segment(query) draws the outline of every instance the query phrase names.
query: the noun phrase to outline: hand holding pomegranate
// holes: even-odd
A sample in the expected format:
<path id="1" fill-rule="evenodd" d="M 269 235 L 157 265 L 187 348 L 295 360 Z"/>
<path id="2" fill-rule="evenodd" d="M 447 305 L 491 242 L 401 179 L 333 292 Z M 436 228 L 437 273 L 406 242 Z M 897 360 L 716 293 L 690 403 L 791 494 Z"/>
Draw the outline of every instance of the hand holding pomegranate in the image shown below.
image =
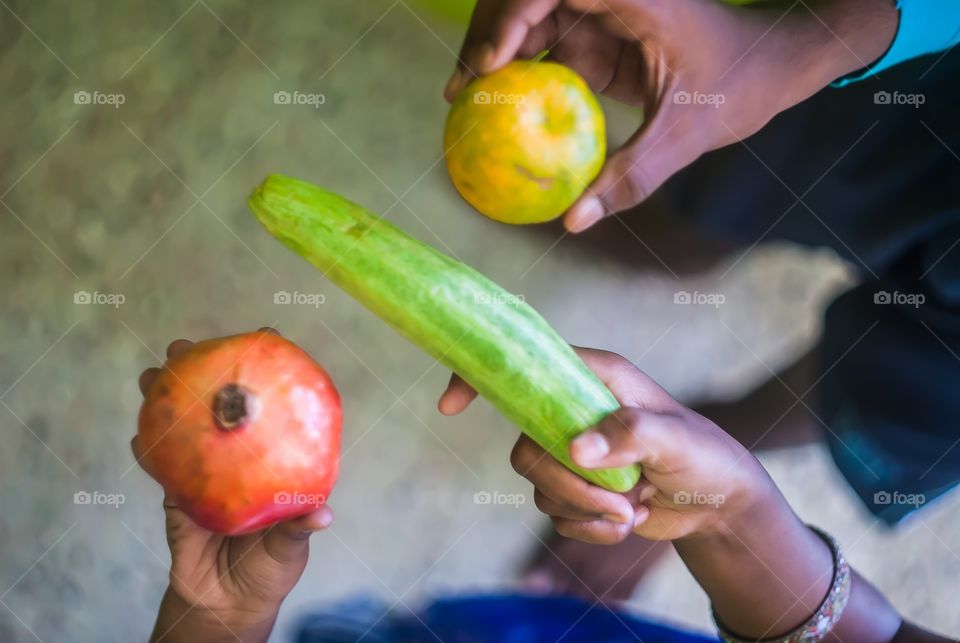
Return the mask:
<path id="1" fill-rule="evenodd" d="M 266 641 L 280 605 L 301 576 L 308 559 L 308 536 L 332 523 L 332 512 L 323 502 L 335 480 L 340 428 L 340 401 L 326 373 L 301 350 L 268 328 L 259 332 L 195 344 L 177 339 L 167 347 L 167 361 L 162 368 L 149 368 L 140 375 L 140 387 L 145 397 L 138 435 L 131 441 L 134 455 L 147 472 L 165 487 L 166 532 L 172 559 L 169 588 L 165 594 L 151 640 L 170 642 L 191 640 L 220 641 Z M 295 440 L 302 458 L 288 457 Z"/>

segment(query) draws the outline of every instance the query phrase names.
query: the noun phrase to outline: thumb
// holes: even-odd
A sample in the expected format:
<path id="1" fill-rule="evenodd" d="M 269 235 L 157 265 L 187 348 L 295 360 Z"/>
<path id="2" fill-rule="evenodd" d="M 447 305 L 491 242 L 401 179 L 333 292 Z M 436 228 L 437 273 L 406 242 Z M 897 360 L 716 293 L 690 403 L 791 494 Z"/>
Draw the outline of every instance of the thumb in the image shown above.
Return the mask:
<path id="1" fill-rule="evenodd" d="M 634 407 L 623 407 L 609 415 L 594 428 L 583 433 L 570 444 L 571 459 L 578 465 L 588 469 L 628 466 L 638 463 L 645 464 L 662 461 L 670 458 L 678 442 L 683 425 L 674 415 L 651 412 Z"/>
<path id="2" fill-rule="evenodd" d="M 306 515 L 279 523 L 269 528 L 263 538 L 263 544 L 266 551 L 273 559 L 282 564 L 289 564 L 296 561 L 306 554 L 309 546 L 309 538 L 313 533 L 326 529 L 333 522 L 333 511 L 328 507 L 324 505 Z"/>
<path id="3" fill-rule="evenodd" d="M 585 230 L 603 218 L 630 208 L 644 201 L 672 175 L 699 157 L 702 152 L 695 144 L 695 137 L 676 119 L 668 119 L 664 114 L 655 114 L 648 123 L 644 124 L 627 142 L 609 156 L 600 173 L 579 199 L 568 210 L 563 223 L 569 231 L 575 233 Z"/>

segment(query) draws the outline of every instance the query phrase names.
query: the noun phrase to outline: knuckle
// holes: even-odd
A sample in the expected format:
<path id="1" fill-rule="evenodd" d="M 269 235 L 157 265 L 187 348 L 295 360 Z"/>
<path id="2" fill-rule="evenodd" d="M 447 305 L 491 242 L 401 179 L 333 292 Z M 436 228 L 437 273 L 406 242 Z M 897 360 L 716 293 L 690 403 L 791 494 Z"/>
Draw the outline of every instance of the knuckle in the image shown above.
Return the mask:
<path id="1" fill-rule="evenodd" d="M 562 508 L 563 510 L 572 514 L 583 515 L 589 515 L 597 513 L 597 509 L 592 502 L 588 498 L 568 495 L 564 497 L 561 497 L 554 501 L 556 505 Z"/>
<path id="2" fill-rule="evenodd" d="M 627 537 L 631 532 L 630 525 L 616 525 L 615 528 L 604 532 L 603 535 L 604 540 L 603 544 L 612 545 L 618 544 L 627 538 Z"/>
<path id="3" fill-rule="evenodd" d="M 677 443 L 685 443 L 689 438 L 686 424 L 683 419 L 676 415 L 671 413 L 664 413 L 657 415 L 648 422 L 649 431 L 662 438 L 668 439 L 672 442 Z"/>
<path id="4" fill-rule="evenodd" d="M 624 439 L 631 440 L 635 440 L 640 437 L 641 421 L 641 413 L 639 409 L 632 407 L 623 407 L 617 411 L 613 417 L 613 421 L 609 423 L 610 431 L 614 434 L 610 437 L 619 441 Z"/>
<path id="5" fill-rule="evenodd" d="M 631 378 L 635 377 L 641 373 L 638 367 L 621 355 L 613 353 L 612 356 L 613 357 L 612 366 L 617 376 L 627 378 Z"/>
<path id="6" fill-rule="evenodd" d="M 615 377 L 619 376 L 625 373 L 629 372 L 629 367 L 633 366 L 631 362 L 621 355 L 615 352 L 597 349 L 580 349 L 585 353 L 593 358 Z"/>
<path id="7" fill-rule="evenodd" d="M 625 200 L 631 205 L 637 204 L 649 197 L 657 185 L 657 181 L 651 175 L 650 170 L 639 160 L 632 163 L 626 174 L 625 187 Z"/>

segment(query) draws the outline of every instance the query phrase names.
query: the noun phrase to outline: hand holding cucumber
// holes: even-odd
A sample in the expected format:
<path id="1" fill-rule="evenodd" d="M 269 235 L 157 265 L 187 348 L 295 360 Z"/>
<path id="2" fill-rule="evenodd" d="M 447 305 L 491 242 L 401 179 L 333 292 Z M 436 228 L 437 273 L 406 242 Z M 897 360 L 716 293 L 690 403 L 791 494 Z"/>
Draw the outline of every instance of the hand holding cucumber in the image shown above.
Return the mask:
<path id="1" fill-rule="evenodd" d="M 534 501 L 540 510 L 551 517 L 558 534 L 596 544 L 617 544 L 632 532 L 651 540 L 672 540 L 694 534 L 703 534 L 733 519 L 771 491 L 772 483 L 752 454 L 713 423 L 677 402 L 661 387 L 622 356 L 596 349 L 576 348 L 578 354 L 616 396 L 622 407 L 574 440 L 569 447 L 570 460 L 586 470 L 641 464 L 644 476 L 637 486 L 622 494 L 593 485 L 574 474 L 525 435 L 519 438 L 510 457 L 513 468 L 535 486 Z M 440 411 L 451 416 L 464 410 L 477 394 L 455 374 L 439 402 Z"/>

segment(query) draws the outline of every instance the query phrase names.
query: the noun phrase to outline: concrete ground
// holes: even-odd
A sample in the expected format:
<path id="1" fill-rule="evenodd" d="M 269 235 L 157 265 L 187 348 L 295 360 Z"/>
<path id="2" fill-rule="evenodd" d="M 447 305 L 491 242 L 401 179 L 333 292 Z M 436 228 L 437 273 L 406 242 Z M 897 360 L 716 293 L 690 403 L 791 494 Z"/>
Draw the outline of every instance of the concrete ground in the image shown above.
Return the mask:
<path id="1" fill-rule="evenodd" d="M 312 604 L 362 590 L 413 607 L 431 595 L 507 585 L 547 524 L 531 504 L 529 487 L 506 462 L 516 431 L 484 403 L 457 419 L 442 418 L 433 407 L 448 374 L 262 231 L 244 206 L 247 192 L 269 172 L 280 171 L 321 183 L 382 213 L 417 236 L 472 264 L 534 304 L 570 342 L 623 352 L 680 398 L 736 396 L 815 342 L 822 306 L 850 280 L 847 269 L 831 253 L 763 246 L 695 277 L 676 277 L 636 240 L 634 263 L 613 260 L 553 227 L 517 231 L 473 214 L 453 192 L 439 158 L 445 105 L 440 97 L 463 26 L 434 19 L 409 0 L 249 3 L 209 0 L 139 3 L 40 3 L 6 0 L 0 10 L 0 80 L 4 118 L 0 127 L 0 265 L 4 298 L 0 350 L 0 641 L 94 641 L 105 643 L 145 640 L 166 582 L 167 564 L 159 488 L 136 468 L 128 448 L 140 399 L 135 378 L 175 337 L 204 338 L 273 324 L 314 354 L 333 374 L 342 392 L 346 415 L 342 479 L 331 502 L 338 515 L 334 529 L 315 538 L 309 568 L 283 609 L 275 640 L 285 641 L 292 621 Z M 884 529 L 859 506 L 821 447 L 766 455 L 764 461 L 804 519 L 837 534 L 853 563 L 910 618 L 960 636 L 956 591 L 960 575 L 960 497 L 953 495 L 897 530 Z M 709 629 L 707 601 L 676 558 L 668 558 L 639 588 L 633 604 L 644 614 Z M 723 292 L 727 302 L 719 308 L 673 305 L 674 292 Z M 523 506 L 477 506 L 472 497 L 480 490 L 524 494 Z M 277 291 L 324 294 L 319 307 L 273 304 Z M 277 91 L 324 95 L 320 106 L 273 103 Z M 124 495 L 119 506 L 75 504 L 78 491 Z M 624 134 L 630 121 L 614 112 L 614 129 Z"/>

